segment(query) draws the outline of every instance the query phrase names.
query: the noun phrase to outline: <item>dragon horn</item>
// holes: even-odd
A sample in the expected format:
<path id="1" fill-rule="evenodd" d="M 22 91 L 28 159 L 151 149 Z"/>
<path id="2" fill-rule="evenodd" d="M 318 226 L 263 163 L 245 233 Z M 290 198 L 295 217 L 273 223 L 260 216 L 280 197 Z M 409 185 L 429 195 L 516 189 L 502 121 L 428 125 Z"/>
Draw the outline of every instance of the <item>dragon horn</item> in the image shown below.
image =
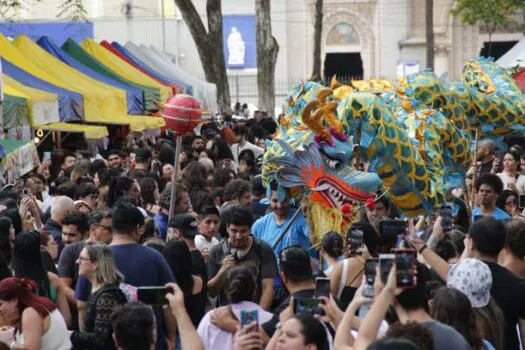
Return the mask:
<path id="1" fill-rule="evenodd" d="M 328 129 L 323 126 L 322 122 L 323 114 L 322 110 L 317 110 L 320 103 L 316 100 L 309 102 L 305 107 L 303 111 L 302 116 L 303 123 L 309 127 L 314 133 L 320 136 L 327 141 L 331 141 L 332 137 Z M 312 116 L 312 110 L 316 110 L 314 114 Z"/>
<path id="2" fill-rule="evenodd" d="M 332 77 L 330 84 L 330 88 L 333 89 L 335 89 L 343 85 L 337 80 L 335 73 Z"/>

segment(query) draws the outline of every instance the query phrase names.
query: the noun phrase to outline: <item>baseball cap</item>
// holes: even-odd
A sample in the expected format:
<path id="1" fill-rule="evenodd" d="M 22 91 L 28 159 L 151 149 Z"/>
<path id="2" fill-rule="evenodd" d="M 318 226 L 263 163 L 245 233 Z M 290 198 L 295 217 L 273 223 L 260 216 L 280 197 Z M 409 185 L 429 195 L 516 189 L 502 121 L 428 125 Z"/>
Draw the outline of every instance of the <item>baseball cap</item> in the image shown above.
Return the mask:
<path id="1" fill-rule="evenodd" d="M 198 222 L 194 216 L 189 214 L 177 214 L 170 219 L 168 225 L 170 228 L 174 228 L 181 231 L 182 235 L 186 237 L 194 237 L 199 234 L 198 229 Z"/>
<path id="2" fill-rule="evenodd" d="M 489 267 L 483 262 L 477 259 L 471 258 L 461 259 L 459 263 L 449 266 L 447 286 L 453 288 L 457 289 L 467 296 L 473 307 L 478 308 L 485 307 L 489 303 L 491 296 L 490 292 L 492 284 L 492 275 Z"/>
<path id="3" fill-rule="evenodd" d="M 152 156 L 151 152 L 149 149 L 145 148 L 139 148 L 135 153 L 135 158 L 137 162 L 144 162 L 151 158 Z"/>

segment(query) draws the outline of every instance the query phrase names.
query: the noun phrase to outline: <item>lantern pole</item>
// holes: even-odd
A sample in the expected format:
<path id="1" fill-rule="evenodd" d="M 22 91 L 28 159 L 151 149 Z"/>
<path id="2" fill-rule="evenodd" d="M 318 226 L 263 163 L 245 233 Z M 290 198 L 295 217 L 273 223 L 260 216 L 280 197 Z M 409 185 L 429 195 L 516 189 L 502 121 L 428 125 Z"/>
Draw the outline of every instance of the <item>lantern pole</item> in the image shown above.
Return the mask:
<path id="1" fill-rule="evenodd" d="M 180 166 L 179 161 L 182 145 L 182 135 L 176 135 L 176 147 L 175 151 L 174 170 L 171 181 L 172 185 L 171 190 L 170 204 L 169 213 L 169 220 L 174 216 L 177 188 L 176 181 L 179 177 L 180 171 Z"/>

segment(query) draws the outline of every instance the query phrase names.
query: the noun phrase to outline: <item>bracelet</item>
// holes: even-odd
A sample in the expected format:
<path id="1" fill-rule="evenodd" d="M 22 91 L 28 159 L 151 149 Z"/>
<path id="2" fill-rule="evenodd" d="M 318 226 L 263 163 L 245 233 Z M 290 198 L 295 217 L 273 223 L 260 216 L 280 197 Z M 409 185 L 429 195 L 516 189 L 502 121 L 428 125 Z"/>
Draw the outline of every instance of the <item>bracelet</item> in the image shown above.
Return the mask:
<path id="1" fill-rule="evenodd" d="M 428 248 L 427 244 L 424 244 L 423 247 L 421 247 L 418 251 L 419 254 L 423 254 L 422 253 L 426 248 Z"/>

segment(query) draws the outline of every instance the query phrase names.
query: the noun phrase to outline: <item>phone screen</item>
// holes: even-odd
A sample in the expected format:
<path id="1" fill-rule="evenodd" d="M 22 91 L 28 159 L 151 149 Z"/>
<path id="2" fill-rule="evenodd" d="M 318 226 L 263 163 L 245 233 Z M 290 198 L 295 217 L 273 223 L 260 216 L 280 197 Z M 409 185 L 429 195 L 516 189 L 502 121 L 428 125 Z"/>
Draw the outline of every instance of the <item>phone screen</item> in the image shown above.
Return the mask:
<path id="1" fill-rule="evenodd" d="M 43 155 L 43 161 L 50 161 L 51 159 L 51 152 L 44 152 Z"/>
<path id="2" fill-rule="evenodd" d="M 323 315 L 324 312 L 320 305 L 323 301 L 321 299 L 311 298 L 295 298 L 294 301 L 294 314 L 303 313 L 307 313 L 312 315 L 316 314 L 317 315 Z"/>
<path id="3" fill-rule="evenodd" d="M 442 219 L 441 224 L 442 227 L 445 232 L 452 230 L 453 226 L 452 212 L 452 208 L 449 206 L 442 206 L 439 212 L 439 216 L 440 215 Z"/>
<path id="4" fill-rule="evenodd" d="M 361 248 L 364 244 L 364 234 L 363 230 L 359 227 L 354 226 L 349 229 L 349 230 L 347 234 L 347 244 L 350 248 L 352 254 L 355 254 L 359 248 Z"/>
<path id="5" fill-rule="evenodd" d="M 166 287 L 138 287 L 137 290 L 137 296 L 138 300 L 145 304 L 152 305 L 164 305 L 168 304 L 168 300 L 166 299 L 167 289 Z"/>
<path id="6" fill-rule="evenodd" d="M 241 326 L 244 327 L 254 322 L 255 320 L 255 322 L 258 327 L 258 311 L 256 310 L 246 311 L 248 310 L 241 310 L 240 316 L 241 320 Z"/>
<path id="7" fill-rule="evenodd" d="M 385 284 L 388 278 L 388 276 L 393 265 L 395 260 L 395 254 L 380 254 L 379 257 L 380 270 L 381 278 L 382 283 Z"/>
<path id="8" fill-rule="evenodd" d="M 330 279 L 328 278 L 316 278 L 316 282 L 315 295 L 316 298 L 325 297 L 329 298 L 330 290 Z"/>
<path id="9" fill-rule="evenodd" d="M 410 288 L 415 286 L 416 282 L 415 278 L 416 268 L 416 250 L 400 250 L 395 253 L 396 270 L 397 286 L 400 288 Z"/>
<path id="10" fill-rule="evenodd" d="M 407 226 L 407 221 L 401 220 L 384 220 L 380 222 L 379 227 L 380 235 L 391 235 L 396 237 L 396 239 L 398 235 L 406 235 L 408 224 Z"/>
<path id="11" fill-rule="evenodd" d="M 376 268 L 378 263 L 379 263 L 378 259 L 367 259 L 365 263 L 365 272 L 366 284 L 371 285 L 373 285 L 376 277 Z"/>

